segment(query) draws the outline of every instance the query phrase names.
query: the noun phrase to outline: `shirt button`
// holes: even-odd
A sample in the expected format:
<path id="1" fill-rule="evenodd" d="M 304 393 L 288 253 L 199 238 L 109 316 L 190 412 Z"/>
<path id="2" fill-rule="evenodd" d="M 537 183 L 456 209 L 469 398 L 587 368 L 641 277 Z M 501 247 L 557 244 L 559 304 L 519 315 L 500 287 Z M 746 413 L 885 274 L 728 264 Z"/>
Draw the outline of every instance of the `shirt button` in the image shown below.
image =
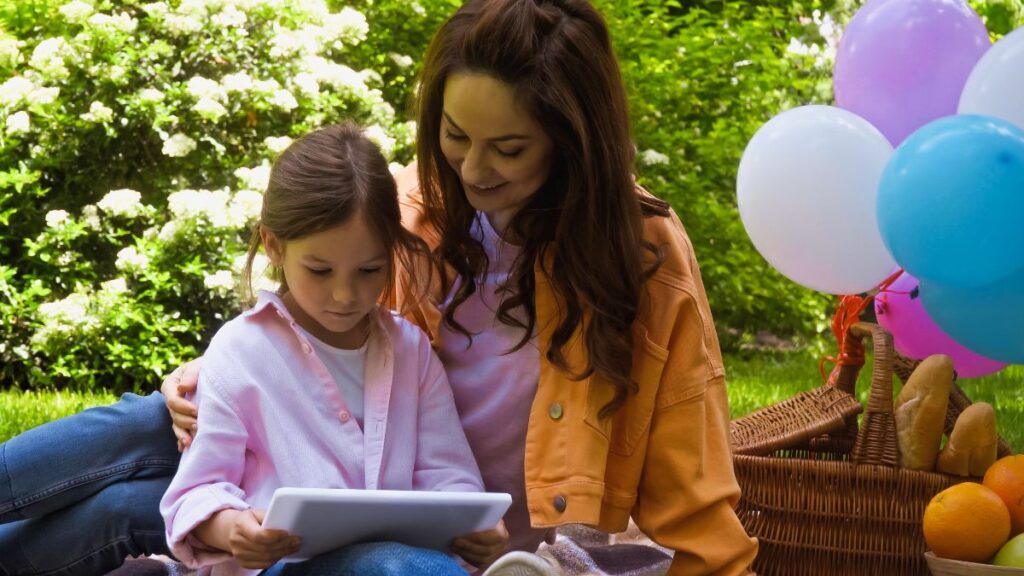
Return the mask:
<path id="1" fill-rule="evenodd" d="M 302 346 L 303 351 L 307 354 L 309 354 L 313 351 L 308 343 L 303 343 Z"/>
<path id="2" fill-rule="evenodd" d="M 347 411 L 342 410 L 338 414 L 338 418 L 340 422 L 345 423 L 349 421 L 351 417 L 350 413 Z"/>
<path id="3" fill-rule="evenodd" d="M 561 404 L 556 402 L 557 403 L 552 403 L 549 407 L 549 415 L 552 420 L 560 420 L 563 415 L 563 409 Z"/>
<path id="4" fill-rule="evenodd" d="M 561 495 L 557 495 L 553 500 L 553 504 L 556 511 L 560 513 L 564 512 L 566 508 L 567 502 L 566 498 Z"/>

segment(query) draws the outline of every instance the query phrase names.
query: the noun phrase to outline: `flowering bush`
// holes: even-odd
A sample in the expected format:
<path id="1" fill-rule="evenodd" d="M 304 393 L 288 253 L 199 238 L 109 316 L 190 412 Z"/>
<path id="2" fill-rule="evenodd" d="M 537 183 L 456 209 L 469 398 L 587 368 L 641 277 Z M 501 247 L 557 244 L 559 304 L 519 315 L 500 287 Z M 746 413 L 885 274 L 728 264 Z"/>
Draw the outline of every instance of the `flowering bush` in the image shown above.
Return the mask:
<path id="1" fill-rule="evenodd" d="M 86 1 L 25 0 L 0 6 L 0 263 L 0 386 L 104 387 L 119 391 L 152 388 L 169 368 L 197 353 L 223 319 L 239 311 L 237 279 L 251 224 L 257 216 L 272 160 L 295 138 L 317 127 L 345 119 L 358 121 L 391 159 L 403 163 L 411 159 L 413 126 L 397 114 L 382 90 L 407 95 L 411 57 L 386 48 L 360 46 L 371 33 L 365 13 L 352 7 L 329 7 L 322 1 L 252 0 Z M 406 24 L 424 17 L 407 3 Z M 386 65 L 370 55 L 392 52 Z"/>

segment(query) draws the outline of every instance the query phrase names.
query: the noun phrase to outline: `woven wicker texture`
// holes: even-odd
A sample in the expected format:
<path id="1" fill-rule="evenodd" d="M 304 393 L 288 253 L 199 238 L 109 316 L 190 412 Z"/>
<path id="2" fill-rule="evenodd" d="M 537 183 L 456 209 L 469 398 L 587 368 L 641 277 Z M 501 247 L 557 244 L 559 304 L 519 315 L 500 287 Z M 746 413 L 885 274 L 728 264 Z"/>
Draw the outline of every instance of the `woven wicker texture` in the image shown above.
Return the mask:
<path id="1" fill-rule="evenodd" d="M 741 434 L 733 443 L 744 451 L 734 456 L 737 477 L 744 493 L 736 510 L 747 531 L 760 540 L 760 551 L 753 567 L 759 575 L 929 575 L 921 526 L 924 509 L 936 493 L 967 478 L 900 468 L 893 407 L 893 362 L 902 363 L 901 376 L 908 376 L 914 365 L 895 358 L 891 336 L 878 326 L 859 322 L 851 327 L 842 347 L 856 349 L 864 338 L 871 337 L 874 353 L 868 401 L 859 426 L 854 411 L 836 397 L 840 418 L 829 418 L 803 416 L 779 414 L 788 410 L 798 410 L 807 405 L 806 399 L 758 411 L 733 423 L 732 430 Z M 859 366 L 856 362 L 841 365 L 827 386 L 854 399 Z M 949 403 L 953 418 L 971 402 L 957 389 Z M 750 439 L 751 430 L 774 430 L 775 438 Z M 808 422 L 814 432 L 827 434 L 808 439 L 809 428 L 801 428 L 799 422 Z M 780 428 L 779 421 L 798 423 L 796 430 Z M 1010 454 L 1009 447 L 1001 441 L 1000 456 Z M 761 453 L 765 445 L 775 449 L 769 454 Z"/>

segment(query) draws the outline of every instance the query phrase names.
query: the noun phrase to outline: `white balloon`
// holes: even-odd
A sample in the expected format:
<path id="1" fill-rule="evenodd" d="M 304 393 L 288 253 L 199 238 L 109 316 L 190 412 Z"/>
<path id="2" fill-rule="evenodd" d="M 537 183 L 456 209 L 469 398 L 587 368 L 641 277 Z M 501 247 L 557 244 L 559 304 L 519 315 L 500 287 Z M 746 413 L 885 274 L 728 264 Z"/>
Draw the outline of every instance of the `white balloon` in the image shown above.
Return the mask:
<path id="1" fill-rule="evenodd" d="M 1024 129 L 1024 26 L 1005 36 L 992 46 L 975 65 L 970 74 L 961 95 L 958 108 L 959 114 L 975 114 L 993 116 L 1007 120 Z"/>
<path id="2" fill-rule="evenodd" d="M 896 264 L 884 245 L 879 231 L 876 212 L 877 190 L 881 175 L 894 150 L 884 135 L 866 120 L 851 112 L 830 106 L 813 105 L 795 108 L 775 116 L 758 130 L 748 144 L 741 159 L 737 181 L 739 213 L 747 232 L 755 246 L 771 265 L 791 280 L 815 290 L 835 294 L 856 294 L 872 289 L 888 276 Z"/>

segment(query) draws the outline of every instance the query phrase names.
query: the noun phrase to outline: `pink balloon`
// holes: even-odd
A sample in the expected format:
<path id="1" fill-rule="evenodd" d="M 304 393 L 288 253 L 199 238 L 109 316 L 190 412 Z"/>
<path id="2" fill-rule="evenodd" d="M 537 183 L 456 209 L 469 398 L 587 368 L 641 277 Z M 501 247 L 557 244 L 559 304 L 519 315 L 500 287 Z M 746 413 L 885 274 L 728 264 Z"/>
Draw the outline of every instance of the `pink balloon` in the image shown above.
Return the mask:
<path id="1" fill-rule="evenodd" d="M 946 354 L 953 359 L 956 370 L 960 378 L 972 378 L 988 375 L 1002 370 L 1006 364 L 979 355 L 960 345 L 939 328 L 928 315 L 919 296 L 919 281 L 905 271 L 887 290 L 875 296 L 875 311 L 878 323 L 892 334 L 897 351 L 910 358 L 922 359 L 934 354 Z"/>
<path id="2" fill-rule="evenodd" d="M 982 21 L 964 0 L 874 0 L 861 8 L 845 28 L 837 52 L 833 74 L 836 105 L 859 115 L 875 125 L 895 147 L 919 127 L 944 116 L 956 114 L 959 99 L 971 71 L 990 45 L 988 33 Z"/>

